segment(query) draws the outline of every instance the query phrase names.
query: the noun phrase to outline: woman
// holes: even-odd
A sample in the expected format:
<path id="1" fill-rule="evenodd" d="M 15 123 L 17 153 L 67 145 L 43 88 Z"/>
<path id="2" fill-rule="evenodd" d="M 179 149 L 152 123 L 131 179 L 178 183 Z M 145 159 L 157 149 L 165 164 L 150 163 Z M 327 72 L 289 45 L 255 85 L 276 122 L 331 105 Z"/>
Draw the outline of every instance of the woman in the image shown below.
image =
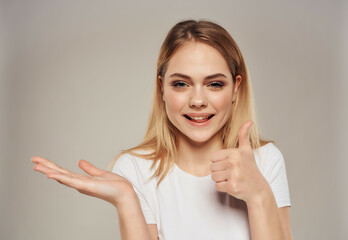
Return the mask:
<path id="1" fill-rule="evenodd" d="M 81 160 L 78 165 L 89 175 L 78 175 L 60 167 L 46 159 L 36 156 L 31 160 L 36 164 L 34 169 L 41 172 L 65 185 L 75 188 L 82 193 L 103 199 L 113 204 L 118 211 L 122 239 L 250 239 L 255 240 L 268 239 L 292 239 L 289 220 L 290 202 L 283 156 L 272 143 L 260 139 L 253 112 L 251 90 L 246 66 L 239 48 L 227 31 L 213 22 L 189 20 L 178 23 L 169 32 L 161 48 L 157 66 L 156 86 L 152 111 L 146 134 L 142 143 L 136 147 L 122 152 L 111 165 L 112 172 L 97 169 L 89 162 Z"/>

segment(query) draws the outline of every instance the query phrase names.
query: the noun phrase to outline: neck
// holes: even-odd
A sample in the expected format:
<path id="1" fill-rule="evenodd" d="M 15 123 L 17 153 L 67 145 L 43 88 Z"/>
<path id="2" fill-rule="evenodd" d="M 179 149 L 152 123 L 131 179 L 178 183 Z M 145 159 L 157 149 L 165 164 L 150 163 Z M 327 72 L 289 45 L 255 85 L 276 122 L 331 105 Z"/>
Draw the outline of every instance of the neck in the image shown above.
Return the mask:
<path id="1" fill-rule="evenodd" d="M 206 176 L 210 174 L 210 164 L 211 166 L 210 155 L 214 152 L 223 148 L 220 134 L 216 134 L 213 138 L 206 142 L 202 143 L 194 142 L 185 136 L 180 135 L 178 139 L 178 150 L 177 155 L 178 153 L 176 164 L 183 170 L 193 175 L 200 176 Z"/>

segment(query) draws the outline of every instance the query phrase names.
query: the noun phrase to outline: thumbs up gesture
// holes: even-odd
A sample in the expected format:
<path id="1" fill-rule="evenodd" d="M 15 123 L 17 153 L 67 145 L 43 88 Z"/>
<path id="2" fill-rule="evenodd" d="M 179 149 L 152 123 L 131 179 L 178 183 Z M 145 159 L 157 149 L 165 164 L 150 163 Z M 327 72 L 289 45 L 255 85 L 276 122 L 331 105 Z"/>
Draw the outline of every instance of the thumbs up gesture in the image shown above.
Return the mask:
<path id="1" fill-rule="evenodd" d="M 240 128 L 238 134 L 239 148 L 223 149 L 212 154 L 210 159 L 212 163 L 210 168 L 213 181 L 216 182 L 215 186 L 218 191 L 222 192 L 226 192 L 234 197 L 245 201 L 247 204 L 251 201 L 258 199 L 264 191 L 265 189 L 269 188 L 269 184 L 258 169 L 254 156 L 253 150 L 250 143 L 248 131 L 251 125 L 253 124 L 252 121 L 246 121 Z"/>

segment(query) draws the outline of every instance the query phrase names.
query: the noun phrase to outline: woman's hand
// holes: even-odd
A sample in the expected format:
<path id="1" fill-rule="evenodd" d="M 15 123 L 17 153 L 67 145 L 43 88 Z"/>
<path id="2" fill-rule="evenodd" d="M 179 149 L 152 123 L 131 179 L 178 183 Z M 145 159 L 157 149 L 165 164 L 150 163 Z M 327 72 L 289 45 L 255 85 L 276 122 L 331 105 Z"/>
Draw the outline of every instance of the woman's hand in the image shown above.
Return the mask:
<path id="1" fill-rule="evenodd" d="M 46 159 L 38 156 L 34 156 L 31 161 L 35 163 L 34 170 L 43 173 L 49 178 L 54 179 L 60 183 L 73 188 L 84 194 L 102 199 L 109 202 L 117 207 L 126 203 L 136 195 L 130 182 L 126 179 L 118 175 L 111 172 L 98 169 L 92 164 L 84 160 L 79 160 L 78 166 L 89 175 L 83 174 L 77 174 L 65 169 Z"/>
<path id="2" fill-rule="evenodd" d="M 216 182 L 215 186 L 218 191 L 225 192 L 239 199 L 244 200 L 247 204 L 259 200 L 263 197 L 263 194 L 270 194 L 270 186 L 259 170 L 255 160 L 253 150 L 251 147 L 249 140 L 248 130 L 253 123 L 250 121 L 246 121 L 240 128 L 238 133 L 239 147 L 237 148 L 226 149 L 220 150 L 211 155 L 211 159 L 212 163 L 210 169 L 212 173 L 212 179 Z"/>

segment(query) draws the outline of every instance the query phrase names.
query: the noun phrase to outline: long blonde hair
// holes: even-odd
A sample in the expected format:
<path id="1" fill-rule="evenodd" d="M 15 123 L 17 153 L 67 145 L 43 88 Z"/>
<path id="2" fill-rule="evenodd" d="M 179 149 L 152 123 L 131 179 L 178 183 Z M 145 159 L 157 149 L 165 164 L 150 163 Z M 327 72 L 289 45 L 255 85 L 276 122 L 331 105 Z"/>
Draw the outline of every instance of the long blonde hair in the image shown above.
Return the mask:
<path id="1" fill-rule="evenodd" d="M 177 130 L 169 120 L 166 114 L 165 106 L 162 100 L 161 82 L 161 78 L 163 79 L 170 59 L 178 48 L 188 41 L 199 41 L 213 47 L 219 51 L 225 59 L 230 69 L 235 84 L 237 75 L 241 76 L 242 80 L 238 89 L 236 99 L 233 103 L 232 113 L 230 118 L 221 130 L 222 136 L 222 140 L 224 148 L 234 148 L 238 147 L 238 130 L 243 123 L 248 120 L 252 120 L 253 124 L 249 130 L 249 134 L 251 145 L 253 149 L 257 148 L 269 142 L 261 139 L 257 125 L 253 106 L 253 102 L 251 86 L 245 62 L 241 53 L 237 45 L 231 36 L 225 29 L 218 25 L 209 21 L 200 21 L 189 20 L 180 22 L 173 26 L 167 35 L 161 47 L 157 63 L 156 83 L 151 113 L 145 136 L 143 140 L 138 146 L 122 151 L 113 161 L 109 167 L 110 170 L 120 155 L 127 153 L 149 160 L 153 160 L 152 168 L 158 165 L 153 177 L 159 177 L 158 185 L 161 183 L 174 164 L 177 154 L 177 144 L 176 142 Z"/>

